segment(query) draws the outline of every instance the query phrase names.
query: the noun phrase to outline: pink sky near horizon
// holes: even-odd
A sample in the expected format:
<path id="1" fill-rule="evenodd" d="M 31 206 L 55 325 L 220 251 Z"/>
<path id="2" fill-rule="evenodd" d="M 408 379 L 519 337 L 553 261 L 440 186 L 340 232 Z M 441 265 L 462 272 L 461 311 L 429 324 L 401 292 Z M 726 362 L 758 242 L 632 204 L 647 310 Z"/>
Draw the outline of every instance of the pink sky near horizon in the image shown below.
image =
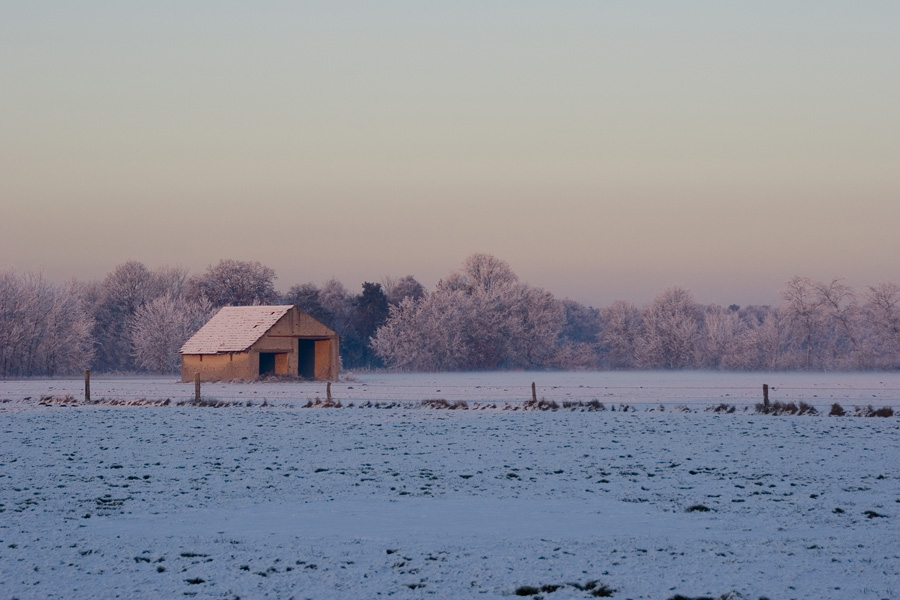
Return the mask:
<path id="1" fill-rule="evenodd" d="M 89 1 L 75 7 L 61 3 L 0 6 L 0 81 L 9 82 L 0 93 L 0 269 L 40 270 L 53 280 L 100 278 L 121 262 L 133 258 L 153 267 L 179 264 L 196 273 L 222 258 L 260 261 L 278 272 L 277 288 L 337 278 L 354 291 L 365 281 L 412 274 L 429 287 L 476 251 L 505 259 L 523 280 L 596 307 L 623 298 L 643 303 L 670 285 L 685 285 L 702 303 L 775 303 L 785 281 L 796 274 L 823 280 L 841 276 L 854 286 L 899 280 L 900 235 L 900 79 L 894 75 L 900 54 L 900 7 L 888 1 L 852 6 L 837 2 L 757 3 L 751 6 L 698 3 L 676 8 L 661 2 L 637 6 L 573 2 L 560 5 L 463 3 L 437 8 L 406 2 L 308 7 L 266 3 L 249 7 L 237 2 L 110 5 Z"/>

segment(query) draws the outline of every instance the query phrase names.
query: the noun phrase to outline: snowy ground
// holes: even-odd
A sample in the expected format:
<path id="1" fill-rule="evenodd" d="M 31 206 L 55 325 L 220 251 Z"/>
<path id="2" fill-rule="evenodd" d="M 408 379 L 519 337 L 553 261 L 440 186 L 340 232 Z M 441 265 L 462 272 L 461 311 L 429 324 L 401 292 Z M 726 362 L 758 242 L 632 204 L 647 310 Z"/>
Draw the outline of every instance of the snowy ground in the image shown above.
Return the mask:
<path id="1" fill-rule="evenodd" d="M 362 376 L 334 386 L 335 396 L 356 408 L 312 410 L 297 407 L 325 390 L 319 384 L 269 384 L 222 386 L 221 397 L 253 398 L 253 405 L 227 408 L 40 405 L 41 395 L 80 394 L 80 381 L 0 382 L 0 596 L 15 598 L 242 598 L 503 597 L 537 588 L 545 599 L 587 598 L 604 589 L 617 598 L 719 597 L 735 591 L 742 598 L 900 598 L 900 419 L 767 416 L 643 410 L 664 400 L 669 404 L 758 401 L 760 375 L 604 374 L 620 387 L 613 397 L 596 396 L 610 407 L 623 401 L 626 375 L 658 393 L 629 389 L 630 403 L 647 398 L 638 412 L 541 412 L 358 408 L 359 403 L 397 398 L 415 388 L 422 398 L 457 400 L 464 390 L 471 402 L 526 399 L 536 374 L 483 374 L 470 376 Z M 801 376 L 764 375 L 771 386 L 821 400 L 820 409 L 833 402 L 896 406 L 897 375 Z M 94 380 L 95 397 L 189 397 L 192 387 L 162 380 Z M 552 381 L 566 394 L 589 400 L 600 391 L 593 374 L 553 374 L 538 383 L 540 396 L 551 398 Z"/>

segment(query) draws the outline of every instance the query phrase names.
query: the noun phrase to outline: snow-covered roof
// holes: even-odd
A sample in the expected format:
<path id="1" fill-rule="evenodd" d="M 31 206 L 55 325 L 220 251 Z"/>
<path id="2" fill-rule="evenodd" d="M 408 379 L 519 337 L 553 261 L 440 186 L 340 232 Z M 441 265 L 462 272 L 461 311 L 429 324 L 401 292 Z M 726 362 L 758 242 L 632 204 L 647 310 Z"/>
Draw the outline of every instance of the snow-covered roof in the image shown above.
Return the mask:
<path id="1" fill-rule="evenodd" d="M 180 351 L 183 354 L 213 354 L 245 351 L 264 335 L 280 319 L 292 309 L 292 305 L 277 305 L 275 306 L 258 306 L 224 307 L 207 323 L 183 345 Z"/>

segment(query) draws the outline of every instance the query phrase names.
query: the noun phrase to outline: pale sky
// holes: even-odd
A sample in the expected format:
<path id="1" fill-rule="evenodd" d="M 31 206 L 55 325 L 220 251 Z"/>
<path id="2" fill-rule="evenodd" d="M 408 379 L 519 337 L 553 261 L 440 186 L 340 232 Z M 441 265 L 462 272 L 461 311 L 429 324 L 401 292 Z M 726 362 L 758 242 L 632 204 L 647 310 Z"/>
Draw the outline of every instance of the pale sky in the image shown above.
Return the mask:
<path id="1" fill-rule="evenodd" d="M 473 252 L 488 252 L 508 261 L 522 280 L 597 307 L 621 298 L 643 303 L 670 285 L 684 285 L 703 303 L 775 303 L 785 281 L 795 274 L 821 279 L 840 277 L 857 286 L 900 279 L 900 2 L 890 1 L 637 2 L 565 1 L 354 2 L 176 1 L 133 2 L 0 0 L 0 269 L 40 270 L 51 280 L 100 278 L 126 259 L 140 260 L 152 268 L 179 264 L 196 273 L 222 258 L 259 261 L 278 271 L 277 289 L 336 277 L 357 293 L 362 282 L 412 274 L 430 288 Z"/>

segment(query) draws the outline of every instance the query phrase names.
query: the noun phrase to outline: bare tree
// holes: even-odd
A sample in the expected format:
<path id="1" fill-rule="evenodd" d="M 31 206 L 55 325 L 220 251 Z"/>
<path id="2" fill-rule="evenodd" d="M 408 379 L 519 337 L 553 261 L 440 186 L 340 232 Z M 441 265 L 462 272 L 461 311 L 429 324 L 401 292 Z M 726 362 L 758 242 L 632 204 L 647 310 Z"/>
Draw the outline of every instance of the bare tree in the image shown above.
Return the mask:
<path id="1" fill-rule="evenodd" d="M 425 287 L 410 274 L 399 279 L 393 277 L 387 276 L 383 279 L 382 284 L 383 289 L 389 304 L 394 305 L 398 304 L 407 297 L 412 297 L 414 301 L 421 299 L 426 293 Z"/>
<path id="2" fill-rule="evenodd" d="M 821 337 L 823 328 L 823 320 L 822 299 L 816 290 L 815 282 L 808 278 L 795 276 L 787 282 L 786 287 L 782 292 L 783 304 L 780 311 L 794 335 L 796 340 L 794 346 L 804 353 L 804 365 L 807 370 L 811 369 L 813 364 L 813 357 L 819 355 L 822 343 Z"/>
<path id="3" fill-rule="evenodd" d="M 836 278 L 829 282 L 813 282 L 813 286 L 819 297 L 819 301 L 826 324 L 830 328 L 832 336 L 830 347 L 832 354 L 832 365 L 839 367 L 850 366 L 854 368 L 867 368 L 871 361 L 860 342 L 861 336 L 861 314 L 854 291 Z"/>
<path id="4" fill-rule="evenodd" d="M 292 304 L 304 312 L 315 318 L 324 324 L 329 325 L 330 318 L 329 314 L 321 304 L 319 288 L 314 283 L 306 283 L 292 286 L 282 298 L 283 304 Z"/>
<path id="5" fill-rule="evenodd" d="M 187 282 L 189 299 L 197 301 L 203 296 L 216 308 L 227 306 L 240 306 L 272 304 L 278 301 L 278 295 L 274 289 L 275 271 L 256 261 L 249 262 L 224 259 L 215 265 L 210 265 L 204 274 L 192 278 Z"/>
<path id="6" fill-rule="evenodd" d="M 467 285 L 472 292 L 491 294 L 497 289 L 509 286 L 517 282 L 518 278 L 511 269 L 508 263 L 489 254 L 478 253 L 471 255 L 465 259 L 461 273 L 465 279 Z"/>

